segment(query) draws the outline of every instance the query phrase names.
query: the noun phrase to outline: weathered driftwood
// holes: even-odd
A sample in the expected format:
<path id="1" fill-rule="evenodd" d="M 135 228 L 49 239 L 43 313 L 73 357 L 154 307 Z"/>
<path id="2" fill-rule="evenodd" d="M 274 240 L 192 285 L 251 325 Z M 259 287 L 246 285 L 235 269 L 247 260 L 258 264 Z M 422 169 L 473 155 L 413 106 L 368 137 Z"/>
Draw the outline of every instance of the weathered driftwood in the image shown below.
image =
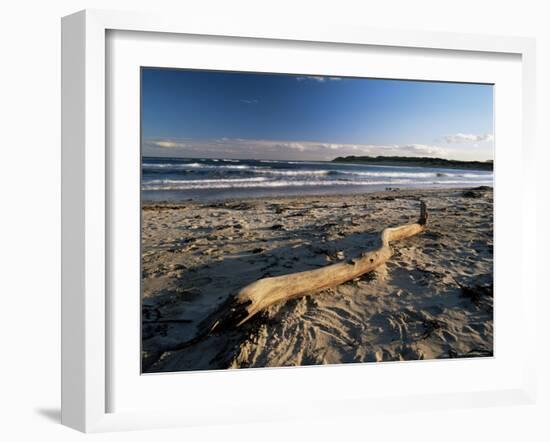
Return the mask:
<path id="1" fill-rule="evenodd" d="M 323 267 L 318 269 L 274 277 L 269 277 L 258 280 L 241 289 L 235 296 L 230 298 L 205 320 L 199 325 L 196 337 L 188 341 L 164 348 L 149 357 L 152 361 L 157 360 L 163 352 L 179 350 L 192 346 L 214 334 L 237 328 L 249 320 L 255 315 L 273 304 L 315 293 L 327 288 L 333 287 L 372 271 L 387 261 L 393 254 L 390 242 L 413 236 L 425 230 L 428 218 L 427 210 L 424 202 L 420 202 L 420 217 L 416 223 L 384 229 L 380 236 L 380 243 L 377 249 L 364 253 L 358 258 Z M 148 366 L 151 362 L 146 362 L 144 366 Z"/>
<path id="2" fill-rule="evenodd" d="M 281 276 L 264 278 L 256 281 L 241 289 L 235 297 L 226 306 L 227 316 L 214 321 L 210 329 L 212 331 L 230 324 L 240 326 L 261 311 L 276 303 L 318 292 L 329 287 L 333 287 L 372 271 L 387 261 L 393 254 L 390 242 L 410 237 L 422 232 L 426 228 L 428 216 L 425 203 L 421 201 L 420 216 L 416 223 L 384 229 L 380 237 L 380 246 L 375 250 L 363 253 L 361 257 L 316 269 Z"/>

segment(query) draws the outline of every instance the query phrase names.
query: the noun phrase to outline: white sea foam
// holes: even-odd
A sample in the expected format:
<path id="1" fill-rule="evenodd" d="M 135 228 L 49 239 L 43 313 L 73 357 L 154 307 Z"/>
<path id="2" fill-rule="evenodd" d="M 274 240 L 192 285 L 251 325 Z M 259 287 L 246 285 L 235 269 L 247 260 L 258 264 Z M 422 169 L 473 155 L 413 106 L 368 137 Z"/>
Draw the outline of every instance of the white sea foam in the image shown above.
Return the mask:
<path id="1" fill-rule="evenodd" d="M 273 188 L 291 188 L 304 187 L 304 192 L 320 187 L 334 187 L 341 188 L 350 187 L 395 186 L 411 187 L 458 186 L 492 185 L 493 172 L 455 170 L 421 169 L 392 167 L 371 169 L 365 168 L 357 169 L 347 165 L 340 167 L 318 163 L 314 165 L 310 163 L 305 167 L 287 166 L 291 164 L 307 164 L 302 162 L 288 162 L 273 160 L 261 160 L 257 162 L 226 159 L 218 159 L 177 162 L 168 159 L 153 163 L 143 163 L 144 179 L 141 190 L 148 191 L 173 191 L 223 189 L 250 189 Z"/>
<path id="2" fill-rule="evenodd" d="M 179 190 L 202 189 L 250 188 L 266 188 L 289 187 L 300 187 L 309 186 L 313 187 L 322 186 L 357 186 L 409 184 L 414 182 L 410 180 L 392 181 L 355 181 L 323 180 L 316 181 L 306 180 L 268 180 L 259 182 L 255 182 L 243 180 L 210 180 L 216 182 L 204 182 L 208 180 L 181 181 L 173 180 L 175 182 L 155 185 L 143 184 L 143 190 Z"/>
<path id="3" fill-rule="evenodd" d="M 171 184 L 180 185 L 196 185 L 224 183 L 235 183 L 260 182 L 268 180 L 268 178 L 262 177 L 253 177 L 255 178 L 217 179 L 211 179 L 189 180 L 165 179 L 156 179 L 144 181 L 143 184 L 144 186 L 167 185 Z"/>
<path id="4" fill-rule="evenodd" d="M 251 167 L 252 166 L 244 165 L 225 165 L 221 166 L 215 166 L 224 169 L 250 169 Z"/>
<path id="5" fill-rule="evenodd" d="M 309 170 L 287 170 L 273 169 L 261 167 L 252 167 L 250 171 L 256 173 L 263 174 L 289 176 L 302 176 L 347 175 L 363 177 L 388 178 L 413 178 L 420 179 L 424 178 L 445 177 L 485 178 L 492 175 L 476 174 L 460 174 L 436 172 L 398 172 L 386 171 L 382 172 L 368 171 L 354 171 L 333 169 L 315 170 L 317 169 Z"/>
<path id="6" fill-rule="evenodd" d="M 450 176 L 455 176 L 469 178 L 486 178 L 488 177 L 492 178 L 492 174 L 491 172 L 489 173 L 481 173 L 477 174 L 473 173 L 463 173 L 456 175 L 447 175 Z"/>
<path id="7" fill-rule="evenodd" d="M 365 176 L 376 177 L 386 177 L 409 178 L 423 178 L 436 177 L 437 175 L 436 173 L 414 172 L 392 172 L 388 171 L 384 172 L 375 172 L 367 171 L 369 172 L 351 171 L 342 171 L 338 170 L 337 172 L 342 174 L 349 175 Z"/>
<path id="8" fill-rule="evenodd" d="M 478 180 L 447 180 L 429 181 L 425 183 L 440 184 L 458 184 L 463 185 L 461 184 L 478 185 L 492 185 L 494 180 L 490 179 L 482 179 Z"/>
<path id="9" fill-rule="evenodd" d="M 329 175 L 331 172 L 327 170 L 284 170 L 270 169 L 256 168 L 251 171 L 256 173 L 267 174 L 271 175 L 292 176 L 320 176 Z"/>
<path id="10" fill-rule="evenodd" d="M 241 170 L 248 169 L 252 166 L 244 165 L 235 165 L 231 164 L 227 165 L 212 165 L 199 163 L 193 162 L 195 163 L 146 163 L 142 166 L 145 170 L 158 169 L 169 171 L 170 170 L 182 170 L 205 169 L 232 169 Z"/>
<path id="11" fill-rule="evenodd" d="M 148 169 L 178 169 L 193 168 L 202 167 L 203 165 L 199 163 L 193 162 L 195 163 L 147 163 L 143 164 L 143 168 Z"/>

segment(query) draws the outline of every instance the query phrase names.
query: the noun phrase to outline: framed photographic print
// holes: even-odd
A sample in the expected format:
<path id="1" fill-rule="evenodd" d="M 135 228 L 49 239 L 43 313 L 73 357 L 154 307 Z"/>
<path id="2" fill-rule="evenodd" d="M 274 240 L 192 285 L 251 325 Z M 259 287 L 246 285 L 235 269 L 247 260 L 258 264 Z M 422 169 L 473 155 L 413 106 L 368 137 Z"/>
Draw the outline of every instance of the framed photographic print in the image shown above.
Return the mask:
<path id="1" fill-rule="evenodd" d="M 493 85 L 486 84 L 175 69 L 143 67 L 141 72 L 142 182 L 142 373 L 252 367 L 269 367 L 493 356 Z M 411 239 L 401 246 L 396 242 L 423 233 L 419 242 Z M 436 214 L 428 229 L 428 211 Z M 451 135 L 439 135 L 452 125 Z"/>
<path id="2" fill-rule="evenodd" d="M 85 432 L 268 419 L 531 402 L 534 379 L 529 356 L 535 301 L 527 241 L 509 241 L 527 236 L 534 218 L 531 192 L 525 191 L 533 144 L 534 43 L 528 39 L 342 28 L 321 29 L 229 24 L 224 28 L 200 22 L 105 11 L 84 11 L 63 19 L 63 423 Z"/>

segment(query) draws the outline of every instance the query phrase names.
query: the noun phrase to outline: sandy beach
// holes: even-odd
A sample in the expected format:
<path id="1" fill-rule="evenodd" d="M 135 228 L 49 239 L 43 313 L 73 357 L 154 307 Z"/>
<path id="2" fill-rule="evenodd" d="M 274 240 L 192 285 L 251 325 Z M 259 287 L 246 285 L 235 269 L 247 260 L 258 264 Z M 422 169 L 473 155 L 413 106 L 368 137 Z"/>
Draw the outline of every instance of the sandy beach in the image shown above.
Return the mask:
<path id="1" fill-rule="evenodd" d="M 493 263 L 493 223 L 492 188 L 468 190 L 396 190 L 360 195 L 290 197 L 265 199 L 228 200 L 221 202 L 144 203 L 142 214 L 142 268 L 143 296 L 142 359 L 144 372 L 307 365 L 491 356 L 493 345 L 493 310 L 492 287 Z M 239 289 L 260 278 L 313 269 L 357 256 L 372 247 L 379 233 L 386 227 L 415 221 L 418 216 L 418 198 L 426 202 L 430 217 L 428 229 L 420 235 L 393 244 L 394 256 L 377 271 L 330 289 L 271 307 L 240 328 L 210 337 L 180 351 L 164 351 L 194 337 L 199 323 Z"/>

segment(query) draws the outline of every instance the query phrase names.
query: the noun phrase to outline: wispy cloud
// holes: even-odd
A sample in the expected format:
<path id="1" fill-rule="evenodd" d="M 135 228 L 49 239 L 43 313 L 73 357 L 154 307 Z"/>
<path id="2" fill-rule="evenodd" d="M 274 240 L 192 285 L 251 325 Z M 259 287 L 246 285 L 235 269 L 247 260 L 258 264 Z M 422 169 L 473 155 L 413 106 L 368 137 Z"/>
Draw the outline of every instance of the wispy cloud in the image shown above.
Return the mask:
<path id="1" fill-rule="evenodd" d="M 323 83 L 327 81 L 338 81 L 342 79 L 340 77 L 320 76 L 299 76 L 295 78 L 298 81 L 305 81 L 309 80 L 314 81 L 321 83 Z"/>
<path id="2" fill-rule="evenodd" d="M 172 155 L 176 154 L 181 156 L 196 157 L 256 159 L 316 160 L 330 160 L 337 156 L 358 155 L 368 155 L 372 156 L 385 155 L 441 157 L 449 157 L 450 152 L 446 149 L 439 146 L 420 144 L 393 144 L 387 145 L 330 143 L 306 141 L 257 140 L 233 138 L 219 138 L 217 139 L 198 140 L 178 139 L 150 139 L 144 140 L 144 154 L 149 155 Z"/>
<path id="3" fill-rule="evenodd" d="M 484 142 L 491 142 L 494 140 L 494 136 L 491 134 L 484 134 L 478 135 L 472 134 L 456 133 L 458 134 L 447 135 L 443 137 L 444 141 L 449 144 L 469 143 Z"/>
<path id="4" fill-rule="evenodd" d="M 180 141 L 166 140 L 156 140 L 150 142 L 150 145 L 159 148 L 167 149 L 180 148 L 184 148 L 188 146 L 184 143 Z"/>
<path id="5" fill-rule="evenodd" d="M 256 104 L 260 101 L 256 99 L 241 99 L 240 102 L 246 104 Z"/>

